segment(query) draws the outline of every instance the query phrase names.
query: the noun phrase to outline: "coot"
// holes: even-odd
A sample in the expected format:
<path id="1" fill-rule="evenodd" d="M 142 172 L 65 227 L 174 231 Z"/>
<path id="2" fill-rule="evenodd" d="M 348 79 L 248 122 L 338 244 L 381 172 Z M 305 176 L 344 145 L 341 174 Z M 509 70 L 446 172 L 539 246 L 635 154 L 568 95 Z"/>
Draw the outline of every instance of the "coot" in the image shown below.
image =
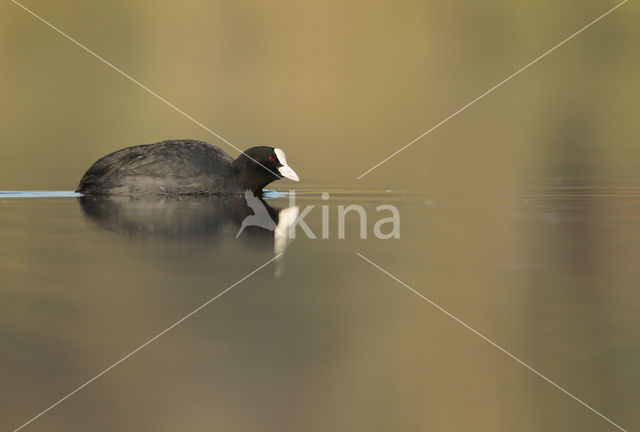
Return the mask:
<path id="1" fill-rule="evenodd" d="M 259 194 L 267 184 L 284 177 L 298 181 L 298 176 L 287 164 L 285 153 L 277 148 L 263 146 L 250 148 L 235 159 L 216 146 L 204 142 L 192 140 L 169 140 L 156 143 L 129 147 L 117 151 L 103 157 L 94 163 L 82 177 L 76 191 L 83 194 L 134 195 L 241 195 L 247 189 Z"/>

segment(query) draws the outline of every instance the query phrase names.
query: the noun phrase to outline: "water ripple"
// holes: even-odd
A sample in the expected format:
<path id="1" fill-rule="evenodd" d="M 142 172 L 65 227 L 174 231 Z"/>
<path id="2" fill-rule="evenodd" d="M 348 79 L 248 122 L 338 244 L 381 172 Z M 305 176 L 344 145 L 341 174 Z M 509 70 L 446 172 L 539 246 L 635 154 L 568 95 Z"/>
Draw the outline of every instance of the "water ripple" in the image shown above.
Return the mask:
<path id="1" fill-rule="evenodd" d="M 79 197 L 83 196 L 83 194 L 70 191 L 0 191 L 0 199 L 9 198 L 64 198 Z"/>

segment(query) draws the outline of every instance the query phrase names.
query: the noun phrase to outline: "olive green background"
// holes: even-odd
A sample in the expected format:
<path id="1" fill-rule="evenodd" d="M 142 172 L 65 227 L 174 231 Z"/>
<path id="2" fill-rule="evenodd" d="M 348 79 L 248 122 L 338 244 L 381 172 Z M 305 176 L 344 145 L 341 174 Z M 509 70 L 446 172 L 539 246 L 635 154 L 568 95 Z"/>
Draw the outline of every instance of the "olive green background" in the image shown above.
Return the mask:
<path id="1" fill-rule="evenodd" d="M 292 1 L 125 1 L 99 2 L 26 0 L 23 4 L 240 148 L 269 144 L 282 148 L 302 182 L 280 181 L 272 188 L 299 190 L 298 206 L 316 205 L 306 222 L 319 234 L 322 204 L 331 205 L 330 240 L 295 239 L 288 248 L 281 278 L 268 266 L 187 321 L 29 425 L 25 430 L 260 430 L 265 431 L 512 430 L 617 430 L 611 425 L 356 256 L 360 252 L 629 431 L 640 428 L 640 293 L 640 130 L 638 123 L 640 60 L 640 6 L 631 1 L 365 177 L 357 176 L 615 5 L 609 1 L 302 2 Z M 106 230 L 83 216 L 74 199 L 0 199 L 0 428 L 11 431 L 272 257 L 272 245 L 234 241 L 235 231 L 220 239 L 137 238 Z M 0 190 L 73 190 L 85 169 L 102 155 L 122 147 L 173 138 L 198 138 L 235 151 L 11 2 L 0 2 Z M 336 206 L 358 203 L 367 208 L 370 235 L 378 204 L 396 204 L 402 216 L 400 240 L 359 240 L 357 220 L 350 219 L 345 240 L 337 240 Z M 328 204 L 318 198 L 323 190 L 332 194 Z M 286 199 L 271 202 L 283 208 Z"/>

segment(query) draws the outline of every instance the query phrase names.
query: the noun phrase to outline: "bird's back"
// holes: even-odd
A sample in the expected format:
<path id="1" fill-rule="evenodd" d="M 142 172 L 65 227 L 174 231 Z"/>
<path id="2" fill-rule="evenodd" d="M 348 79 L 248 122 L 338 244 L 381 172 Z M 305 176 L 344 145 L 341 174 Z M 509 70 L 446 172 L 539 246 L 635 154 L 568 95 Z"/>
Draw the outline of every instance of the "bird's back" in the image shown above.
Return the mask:
<path id="1" fill-rule="evenodd" d="M 172 140 L 150 144 L 128 147 L 109 154 L 96 161 L 86 172 L 78 185 L 77 192 L 92 194 L 132 194 L 137 195 L 156 194 L 208 194 L 223 193 L 233 188 L 229 183 L 234 179 L 231 170 L 232 157 L 217 147 L 204 142 L 189 140 Z"/>

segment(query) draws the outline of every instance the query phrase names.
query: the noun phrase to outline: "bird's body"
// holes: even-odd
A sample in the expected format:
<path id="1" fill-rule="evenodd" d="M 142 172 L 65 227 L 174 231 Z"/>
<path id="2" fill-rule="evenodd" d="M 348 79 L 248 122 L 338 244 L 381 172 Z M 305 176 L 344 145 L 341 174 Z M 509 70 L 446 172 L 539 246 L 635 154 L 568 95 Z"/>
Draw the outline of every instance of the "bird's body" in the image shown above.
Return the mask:
<path id="1" fill-rule="evenodd" d="M 103 157 L 94 163 L 83 176 L 76 191 L 84 194 L 139 195 L 242 195 L 246 189 L 258 192 L 269 183 L 284 176 L 297 180 L 297 175 L 288 167 L 284 154 L 281 150 L 270 147 L 254 147 L 244 152 L 235 160 L 220 148 L 204 142 L 192 140 L 171 140 L 161 142 L 124 148 Z"/>

